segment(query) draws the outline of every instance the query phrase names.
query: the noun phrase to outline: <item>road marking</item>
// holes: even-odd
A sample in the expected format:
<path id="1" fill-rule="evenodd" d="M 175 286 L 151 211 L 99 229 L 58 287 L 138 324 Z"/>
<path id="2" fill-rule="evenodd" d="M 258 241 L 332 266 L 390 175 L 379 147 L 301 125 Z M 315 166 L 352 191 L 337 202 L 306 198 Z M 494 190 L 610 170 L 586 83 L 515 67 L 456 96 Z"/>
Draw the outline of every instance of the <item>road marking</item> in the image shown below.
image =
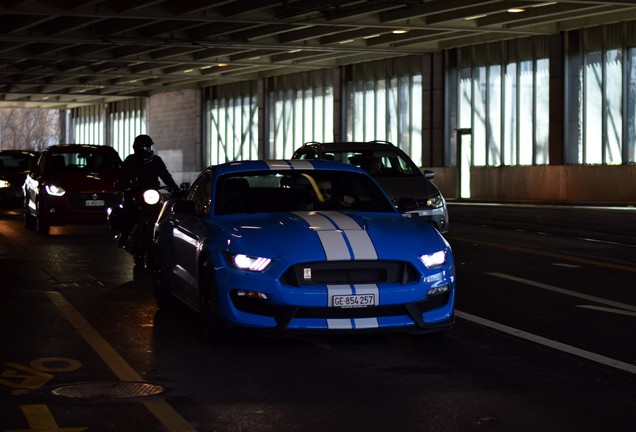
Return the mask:
<path id="1" fill-rule="evenodd" d="M 31 429 L 17 429 L 7 430 L 4 432 L 35 432 L 39 431 L 54 432 L 80 432 L 89 429 L 88 427 L 62 428 L 58 426 L 54 417 L 46 405 L 36 404 L 38 405 L 21 405 L 20 407 Z"/>
<path id="2" fill-rule="evenodd" d="M 624 265 L 606 262 L 602 262 L 597 260 L 567 255 L 535 249 L 511 245 L 505 245 L 493 242 L 482 241 L 469 238 L 459 237 L 451 235 L 447 235 L 446 238 L 450 240 L 466 242 L 467 243 L 486 246 L 501 249 L 550 257 L 558 259 L 563 259 L 578 263 L 590 265 L 598 267 L 610 268 L 633 273 L 636 272 L 636 266 L 630 265 Z"/>
<path id="3" fill-rule="evenodd" d="M 59 292 L 48 290 L 47 295 L 82 337 L 102 359 L 121 381 L 141 382 L 145 381 L 121 356 Z M 195 432 L 194 428 L 162 397 L 141 402 L 170 432 Z"/>
<path id="4" fill-rule="evenodd" d="M 551 265 L 558 266 L 568 268 L 579 268 L 582 266 L 576 265 L 575 265 L 564 263 L 554 263 Z"/>
<path id="5" fill-rule="evenodd" d="M 509 275 L 496 272 L 491 272 L 486 274 L 524 284 L 536 287 L 574 297 L 590 301 L 625 310 L 636 312 L 636 306 L 605 299 L 561 288 L 555 286 L 534 281 Z"/>
<path id="6" fill-rule="evenodd" d="M 590 305 L 577 305 L 576 307 L 595 310 L 611 313 L 629 316 L 635 316 L 636 318 L 636 312 L 633 312 L 620 309 L 608 308 L 598 306 Z"/>
<path id="7" fill-rule="evenodd" d="M 570 354 L 598 363 L 628 372 L 636 375 L 636 365 L 630 364 L 565 344 L 536 335 L 511 327 L 488 320 L 480 317 L 456 310 L 455 311 L 456 316 L 463 319 L 509 334 L 513 336 L 527 340 Z"/>

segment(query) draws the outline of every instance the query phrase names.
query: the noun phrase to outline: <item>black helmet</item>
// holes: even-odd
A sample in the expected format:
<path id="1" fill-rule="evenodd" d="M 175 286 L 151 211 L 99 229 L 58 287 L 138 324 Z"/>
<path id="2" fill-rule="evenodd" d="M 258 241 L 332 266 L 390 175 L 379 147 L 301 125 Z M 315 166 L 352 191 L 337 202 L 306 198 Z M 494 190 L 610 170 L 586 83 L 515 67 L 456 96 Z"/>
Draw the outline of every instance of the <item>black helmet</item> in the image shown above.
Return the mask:
<path id="1" fill-rule="evenodd" d="M 141 155 L 144 159 L 148 159 L 152 157 L 154 153 L 154 143 L 152 139 L 149 135 L 140 135 L 135 138 L 133 145 L 133 149 L 135 154 Z"/>

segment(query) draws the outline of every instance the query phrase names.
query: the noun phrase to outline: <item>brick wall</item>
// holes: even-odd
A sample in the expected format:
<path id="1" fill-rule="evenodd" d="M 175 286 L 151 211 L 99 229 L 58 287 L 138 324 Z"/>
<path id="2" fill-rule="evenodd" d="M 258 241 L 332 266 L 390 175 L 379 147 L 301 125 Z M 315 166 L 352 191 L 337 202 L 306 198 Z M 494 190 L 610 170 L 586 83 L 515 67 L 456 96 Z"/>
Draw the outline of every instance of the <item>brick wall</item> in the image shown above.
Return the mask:
<path id="1" fill-rule="evenodd" d="M 156 94 L 150 97 L 148 103 L 147 117 L 148 133 L 156 144 L 156 152 L 164 161 L 178 184 L 185 182 L 191 182 L 201 170 L 201 126 L 202 122 L 201 115 L 201 99 L 199 90 L 194 89 Z"/>

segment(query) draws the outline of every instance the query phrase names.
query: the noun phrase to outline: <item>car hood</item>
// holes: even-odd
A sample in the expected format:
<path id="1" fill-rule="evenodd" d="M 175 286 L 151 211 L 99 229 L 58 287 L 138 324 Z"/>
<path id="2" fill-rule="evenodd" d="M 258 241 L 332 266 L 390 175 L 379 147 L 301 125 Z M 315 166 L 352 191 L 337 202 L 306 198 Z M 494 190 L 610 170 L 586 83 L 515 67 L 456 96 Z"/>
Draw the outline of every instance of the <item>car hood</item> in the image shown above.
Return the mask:
<path id="1" fill-rule="evenodd" d="M 393 176 L 389 177 L 379 176 L 381 177 L 373 177 L 380 185 L 391 199 L 394 199 L 402 197 L 408 197 L 422 200 L 440 194 L 440 193 L 436 186 L 423 176 Z"/>
<path id="2" fill-rule="evenodd" d="M 116 190 L 114 183 L 120 176 L 118 172 L 112 171 L 95 173 L 79 171 L 77 172 L 65 172 L 48 175 L 43 176 L 42 180 L 47 183 L 63 187 L 66 191 L 81 192 L 99 192 L 114 193 Z"/>
<path id="3" fill-rule="evenodd" d="M 403 256 L 411 250 L 414 254 L 432 253 L 445 247 L 446 243 L 438 232 L 428 224 L 392 213 L 374 214 L 371 218 L 363 213 L 327 211 L 323 212 L 266 213 L 258 214 L 223 216 L 220 224 L 226 231 L 230 240 L 229 248 L 231 252 L 273 257 L 289 254 L 305 254 L 311 259 L 345 260 L 358 259 L 389 259 Z"/>

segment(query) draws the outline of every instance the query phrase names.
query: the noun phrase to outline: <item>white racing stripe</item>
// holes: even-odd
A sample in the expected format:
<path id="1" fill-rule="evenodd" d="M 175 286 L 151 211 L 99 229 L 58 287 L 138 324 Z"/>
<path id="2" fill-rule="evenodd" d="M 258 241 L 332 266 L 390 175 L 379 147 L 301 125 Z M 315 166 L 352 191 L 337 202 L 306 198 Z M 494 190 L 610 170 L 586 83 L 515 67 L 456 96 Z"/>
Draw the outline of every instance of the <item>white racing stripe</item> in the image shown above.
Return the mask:
<path id="1" fill-rule="evenodd" d="M 351 260 L 351 254 L 342 233 L 338 231 L 333 230 L 331 231 L 318 231 L 318 236 L 321 242 L 328 261 L 347 260 Z"/>
<path id="2" fill-rule="evenodd" d="M 353 294 L 353 290 L 351 286 L 346 284 L 340 284 L 336 285 L 327 285 L 328 297 L 328 304 L 331 305 L 333 296 L 338 295 L 349 295 Z"/>
<path id="3" fill-rule="evenodd" d="M 281 170 L 304 169 L 314 169 L 314 167 L 309 160 L 287 160 L 283 161 L 273 160 L 267 160 L 265 161 L 271 170 Z"/>
<path id="4" fill-rule="evenodd" d="M 366 328 L 378 328 L 379 324 L 377 318 L 362 318 L 358 319 L 354 319 L 355 328 L 359 329 Z"/>
<path id="5" fill-rule="evenodd" d="M 377 318 L 360 318 L 356 319 L 327 319 L 328 329 L 342 330 L 359 329 L 378 328 L 379 326 Z"/>
<path id="6" fill-rule="evenodd" d="M 379 289 L 377 285 L 375 284 L 354 284 L 355 294 L 371 294 L 375 295 L 376 303 L 376 304 L 380 303 L 378 302 L 379 296 Z"/>
<path id="7" fill-rule="evenodd" d="M 353 327 L 352 323 L 350 319 L 327 319 L 327 324 L 329 329 L 352 329 Z"/>
<path id="8" fill-rule="evenodd" d="M 377 260 L 377 253 L 367 232 L 352 218 L 342 213 L 333 211 L 327 212 L 295 212 L 295 214 L 305 220 L 310 226 L 310 228 L 316 231 L 323 246 L 328 261 L 358 259 Z"/>
<path id="9" fill-rule="evenodd" d="M 317 234 L 319 238 L 328 261 L 344 260 L 376 260 L 378 257 L 367 231 L 363 229 L 353 218 L 339 212 L 329 211 L 331 212 L 295 212 L 295 214 L 305 220 Z M 339 295 L 366 294 L 374 294 L 376 304 L 380 304 L 379 289 L 376 284 L 327 284 L 328 306 L 332 306 L 334 296 Z M 358 318 L 356 319 L 327 319 L 327 325 L 330 329 L 379 328 L 378 318 Z"/>

